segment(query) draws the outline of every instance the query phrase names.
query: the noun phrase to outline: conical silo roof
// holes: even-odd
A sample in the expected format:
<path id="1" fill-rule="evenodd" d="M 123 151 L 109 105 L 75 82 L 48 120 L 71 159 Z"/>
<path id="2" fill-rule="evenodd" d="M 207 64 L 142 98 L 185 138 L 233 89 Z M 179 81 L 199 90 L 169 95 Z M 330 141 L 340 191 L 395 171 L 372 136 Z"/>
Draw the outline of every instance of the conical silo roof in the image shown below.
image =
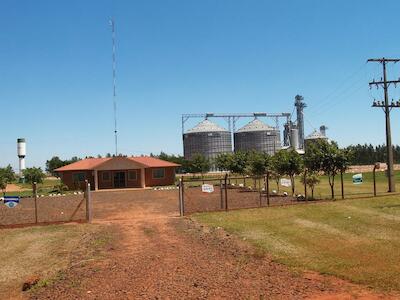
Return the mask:
<path id="1" fill-rule="evenodd" d="M 309 140 L 310 139 L 326 139 L 328 138 L 319 132 L 320 131 L 314 130 L 311 134 L 306 137 L 305 139 Z"/>
<path id="2" fill-rule="evenodd" d="M 191 129 L 187 130 L 186 134 L 187 133 L 191 133 L 208 132 L 228 132 L 226 129 L 213 122 L 212 122 L 207 119 L 206 119 L 202 121 L 201 122 Z"/>
<path id="3" fill-rule="evenodd" d="M 238 134 L 240 132 L 245 132 L 262 131 L 268 131 L 276 129 L 266 124 L 260 120 L 259 119 L 255 119 L 253 120 L 238 130 L 237 129 Z"/>

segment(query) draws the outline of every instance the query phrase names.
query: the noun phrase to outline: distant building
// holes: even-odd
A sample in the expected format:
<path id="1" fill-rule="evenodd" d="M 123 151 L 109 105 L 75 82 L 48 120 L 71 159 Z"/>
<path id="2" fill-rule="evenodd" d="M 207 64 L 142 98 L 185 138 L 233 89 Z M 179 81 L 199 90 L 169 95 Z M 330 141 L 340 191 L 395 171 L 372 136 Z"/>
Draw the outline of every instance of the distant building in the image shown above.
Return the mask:
<path id="1" fill-rule="evenodd" d="M 92 190 L 107 189 L 130 188 L 142 188 L 156 186 L 171 185 L 175 183 L 175 170 L 180 165 L 151 157 L 127 157 L 119 156 L 108 158 L 90 158 L 82 160 L 76 162 L 59 168 L 55 170 L 59 175 L 63 183 L 71 190 L 78 189 L 84 189 L 86 179 L 90 182 Z"/>

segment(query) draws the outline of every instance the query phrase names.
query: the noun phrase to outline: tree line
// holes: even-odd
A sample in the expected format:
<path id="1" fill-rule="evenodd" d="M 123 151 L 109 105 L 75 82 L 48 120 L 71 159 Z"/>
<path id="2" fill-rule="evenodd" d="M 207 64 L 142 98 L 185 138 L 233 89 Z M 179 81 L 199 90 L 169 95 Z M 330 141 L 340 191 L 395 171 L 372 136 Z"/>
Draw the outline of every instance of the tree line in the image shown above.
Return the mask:
<path id="1" fill-rule="evenodd" d="M 326 175 L 331 189 L 331 195 L 334 199 L 334 188 L 336 176 L 342 172 L 345 172 L 349 165 L 354 161 L 352 149 L 346 148 L 341 150 L 335 142 L 318 141 L 309 145 L 304 155 L 300 155 L 297 151 L 291 149 L 278 151 L 275 155 L 271 156 L 266 153 L 254 152 L 238 152 L 219 154 L 212 162 L 200 154 L 195 154 L 191 160 L 186 160 L 181 156 L 169 155 L 162 152 L 157 156 L 161 159 L 177 163 L 181 165 L 180 172 L 201 173 L 202 176 L 210 170 L 213 164 L 217 169 L 244 176 L 262 176 L 266 174 L 275 181 L 279 193 L 279 187 L 280 179 L 285 176 L 289 177 L 291 183 L 292 195 L 295 192 L 296 176 L 301 176 L 302 182 L 310 187 L 313 196 L 315 187 L 319 182 L 319 175 Z"/>
<path id="2" fill-rule="evenodd" d="M 372 144 L 366 144 L 362 145 L 358 144 L 356 145 L 351 145 L 345 148 L 353 153 L 351 161 L 351 165 L 369 165 L 373 164 L 377 162 L 386 162 L 386 146 L 384 145 L 373 146 Z M 400 163 L 400 146 L 397 145 L 393 147 L 394 162 L 398 164 Z"/>

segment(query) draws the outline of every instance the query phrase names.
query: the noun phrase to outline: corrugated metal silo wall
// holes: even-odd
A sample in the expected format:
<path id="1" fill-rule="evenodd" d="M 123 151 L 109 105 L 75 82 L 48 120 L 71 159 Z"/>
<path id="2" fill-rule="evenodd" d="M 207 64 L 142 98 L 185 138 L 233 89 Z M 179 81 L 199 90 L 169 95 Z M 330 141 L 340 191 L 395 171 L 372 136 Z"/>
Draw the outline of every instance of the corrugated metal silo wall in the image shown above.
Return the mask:
<path id="1" fill-rule="evenodd" d="M 185 159 L 191 159 L 196 154 L 201 154 L 212 160 L 219 155 L 217 154 L 232 152 L 232 148 L 231 135 L 229 132 L 197 132 L 195 133 L 187 133 L 183 135 L 184 155 Z"/>
<path id="2" fill-rule="evenodd" d="M 235 151 L 255 151 L 268 153 L 270 155 L 274 154 L 281 149 L 280 130 L 269 130 L 267 131 L 258 131 L 236 132 L 234 135 L 234 141 Z"/>

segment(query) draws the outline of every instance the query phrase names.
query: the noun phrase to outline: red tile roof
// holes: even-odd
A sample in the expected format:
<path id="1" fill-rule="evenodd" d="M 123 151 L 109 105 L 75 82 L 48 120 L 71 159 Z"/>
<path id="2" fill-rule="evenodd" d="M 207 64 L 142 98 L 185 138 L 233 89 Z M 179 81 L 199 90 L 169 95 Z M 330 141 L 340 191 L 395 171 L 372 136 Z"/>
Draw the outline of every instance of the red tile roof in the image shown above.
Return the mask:
<path id="1" fill-rule="evenodd" d="M 56 172 L 70 171 L 85 170 L 94 170 L 101 165 L 107 161 L 114 159 L 115 158 L 87 158 L 59 168 L 55 169 Z M 125 157 L 141 165 L 145 168 L 160 167 L 178 167 L 178 164 L 173 163 L 152 157 L 143 156 L 139 157 Z"/>
<path id="2" fill-rule="evenodd" d="M 181 165 L 170 162 L 159 159 L 154 157 L 145 156 L 142 156 L 138 157 L 130 157 L 128 158 L 138 163 L 150 168 L 153 167 L 178 167 Z"/>

